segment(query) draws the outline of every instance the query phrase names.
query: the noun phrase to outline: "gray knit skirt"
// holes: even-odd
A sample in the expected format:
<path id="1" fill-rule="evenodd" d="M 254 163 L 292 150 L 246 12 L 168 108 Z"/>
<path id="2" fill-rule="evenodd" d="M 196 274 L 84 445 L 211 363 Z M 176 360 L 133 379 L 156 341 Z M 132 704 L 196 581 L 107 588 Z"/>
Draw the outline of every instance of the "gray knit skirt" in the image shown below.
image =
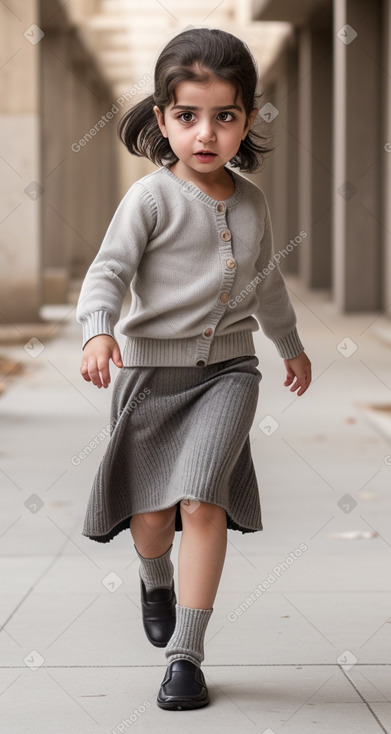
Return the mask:
<path id="1" fill-rule="evenodd" d="M 189 498 L 218 505 L 226 510 L 227 528 L 247 532 L 263 531 L 258 485 L 250 449 L 249 433 L 257 407 L 261 374 L 257 367 L 259 361 L 255 355 L 234 358 L 202 367 L 150 366 L 122 367 L 113 386 L 109 442 L 94 479 L 87 506 L 82 534 L 99 542 L 109 542 L 122 530 L 129 529 L 131 515 L 176 507 L 175 530 L 182 531 L 180 502 Z"/>

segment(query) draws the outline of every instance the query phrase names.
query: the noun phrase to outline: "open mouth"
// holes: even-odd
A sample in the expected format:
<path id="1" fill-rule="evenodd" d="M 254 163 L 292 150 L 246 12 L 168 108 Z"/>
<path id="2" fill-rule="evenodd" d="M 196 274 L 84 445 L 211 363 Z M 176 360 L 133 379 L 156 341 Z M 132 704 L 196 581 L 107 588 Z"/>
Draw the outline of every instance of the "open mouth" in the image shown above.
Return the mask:
<path id="1" fill-rule="evenodd" d="M 198 161 L 203 162 L 211 162 L 216 156 L 216 154 L 210 152 L 204 151 L 200 151 L 194 154 Z"/>

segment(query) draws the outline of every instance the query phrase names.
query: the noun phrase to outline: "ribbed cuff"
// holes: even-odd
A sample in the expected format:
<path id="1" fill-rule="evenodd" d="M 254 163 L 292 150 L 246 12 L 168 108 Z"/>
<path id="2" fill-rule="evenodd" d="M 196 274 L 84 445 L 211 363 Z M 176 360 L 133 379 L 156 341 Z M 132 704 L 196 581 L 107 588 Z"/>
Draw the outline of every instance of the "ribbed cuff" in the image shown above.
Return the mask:
<path id="1" fill-rule="evenodd" d="M 106 334 L 115 338 L 113 329 L 112 329 L 110 321 L 110 316 L 108 312 L 101 310 L 87 315 L 82 322 L 82 348 L 83 350 L 88 340 L 97 335 Z"/>
<path id="2" fill-rule="evenodd" d="M 303 350 L 304 352 L 304 347 L 299 337 L 296 326 L 287 336 L 281 338 L 276 338 L 272 339 L 272 340 L 276 347 L 280 356 L 285 359 L 292 359 L 298 356 Z"/>
<path id="3" fill-rule="evenodd" d="M 213 607 L 210 609 L 198 609 L 183 606 L 177 603 L 176 606 L 176 623 L 174 632 L 166 647 L 165 656 L 170 664 L 173 660 L 180 659 L 188 659 L 196 665 L 200 666 L 204 658 L 204 639 L 205 633 L 208 623 L 213 611 Z"/>
<path id="4" fill-rule="evenodd" d="M 147 590 L 153 588 L 171 588 L 174 574 L 174 567 L 170 557 L 173 546 L 172 543 L 166 552 L 160 556 L 155 558 L 148 558 L 141 556 L 135 544 L 133 545 L 140 560 L 140 575 L 144 583 Z"/>

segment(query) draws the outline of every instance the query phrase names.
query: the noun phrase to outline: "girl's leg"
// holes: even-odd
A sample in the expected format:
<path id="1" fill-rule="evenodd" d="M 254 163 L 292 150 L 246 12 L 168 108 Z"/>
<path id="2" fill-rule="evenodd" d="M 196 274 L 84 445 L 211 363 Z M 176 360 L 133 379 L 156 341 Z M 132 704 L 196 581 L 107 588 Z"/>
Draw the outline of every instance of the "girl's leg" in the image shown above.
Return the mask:
<path id="1" fill-rule="evenodd" d="M 130 530 L 136 547 L 140 555 L 146 558 L 155 558 L 164 554 L 172 544 L 175 533 L 175 522 L 176 506 L 159 511 L 139 514 L 132 516 L 130 523 Z"/>
<path id="2" fill-rule="evenodd" d="M 181 505 L 182 535 L 179 551 L 179 602 L 176 606 L 176 625 L 172 636 L 167 645 L 165 655 L 169 664 L 179 659 L 185 659 L 200 667 L 204 657 L 204 637 L 211 614 L 225 559 L 227 539 L 227 526 L 225 509 L 215 505 L 191 500 Z"/>
<path id="3" fill-rule="evenodd" d="M 179 605 L 201 609 L 211 609 L 213 605 L 222 573 L 225 558 L 227 542 L 227 526 L 225 509 L 219 506 L 190 499 L 189 504 L 181 504 L 182 536 L 179 550 L 178 569 L 179 591 Z"/>
<path id="4" fill-rule="evenodd" d="M 135 549 L 140 561 L 139 573 L 147 592 L 165 588 L 171 589 L 174 572 L 174 567 L 170 558 L 172 549 L 172 543 L 175 532 L 175 522 L 176 506 L 164 510 L 131 516 L 130 529 L 133 537 Z M 156 593 L 153 599 L 157 602 Z"/>

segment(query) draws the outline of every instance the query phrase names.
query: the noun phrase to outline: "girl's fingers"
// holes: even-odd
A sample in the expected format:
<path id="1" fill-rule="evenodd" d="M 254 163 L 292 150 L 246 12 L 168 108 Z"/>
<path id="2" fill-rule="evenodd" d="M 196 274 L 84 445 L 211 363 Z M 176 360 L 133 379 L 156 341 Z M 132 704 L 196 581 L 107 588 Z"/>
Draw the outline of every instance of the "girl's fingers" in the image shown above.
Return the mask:
<path id="1" fill-rule="evenodd" d="M 300 396 L 307 390 L 311 381 L 311 380 L 309 376 L 305 374 L 300 378 L 296 377 L 296 383 L 291 387 L 291 391 L 293 391 L 299 388 L 297 395 Z"/>
<path id="2" fill-rule="evenodd" d="M 284 384 L 286 386 L 290 386 L 293 381 L 295 377 L 295 375 L 294 373 L 290 368 L 287 372 L 286 378 Z"/>
<path id="3" fill-rule="evenodd" d="M 298 396 L 302 395 L 308 388 L 311 382 L 311 364 L 307 358 L 304 360 L 293 360 L 294 364 L 292 368 L 292 364 L 289 360 L 285 360 L 285 364 L 287 371 L 287 375 L 284 383 L 285 387 L 291 385 L 290 390 L 292 392 L 296 391 Z"/>
<path id="4" fill-rule="evenodd" d="M 97 362 L 98 372 L 100 380 L 100 386 L 107 388 L 110 382 L 109 362 L 107 357 L 100 357 Z"/>
<path id="5" fill-rule="evenodd" d="M 80 370 L 82 377 L 87 381 L 91 381 L 91 379 L 88 372 L 88 363 L 87 363 L 83 360 Z"/>
<path id="6" fill-rule="evenodd" d="M 105 378 L 104 365 L 100 360 L 99 362 L 93 354 L 88 359 L 88 373 L 91 381 L 96 387 L 100 388 L 104 385 L 102 384 L 101 373 L 103 377 L 103 383 L 107 379 Z"/>
<path id="7" fill-rule="evenodd" d="M 116 346 L 113 351 L 112 358 L 113 361 L 116 366 L 120 368 L 123 367 L 123 363 L 121 357 L 120 351 L 118 347 L 119 346 Z"/>
<path id="8" fill-rule="evenodd" d="M 84 359 L 83 359 L 80 371 L 83 377 L 86 381 L 90 381 L 99 388 L 103 387 L 107 388 L 111 381 L 109 365 L 110 354 L 105 354 L 97 356 L 95 354 L 91 354 Z M 112 358 L 117 367 L 123 367 L 123 365 L 119 349 L 118 348 L 113 351 Z"/>
<path id="9" fill-rule="evenodd" d="M 88 367 L 89 371 L 89 373 L 92 383 L 99 388 L 102 387 L 102 384 L 98 368 L 97 362 L 95 358 L 90 358 Z"/>

